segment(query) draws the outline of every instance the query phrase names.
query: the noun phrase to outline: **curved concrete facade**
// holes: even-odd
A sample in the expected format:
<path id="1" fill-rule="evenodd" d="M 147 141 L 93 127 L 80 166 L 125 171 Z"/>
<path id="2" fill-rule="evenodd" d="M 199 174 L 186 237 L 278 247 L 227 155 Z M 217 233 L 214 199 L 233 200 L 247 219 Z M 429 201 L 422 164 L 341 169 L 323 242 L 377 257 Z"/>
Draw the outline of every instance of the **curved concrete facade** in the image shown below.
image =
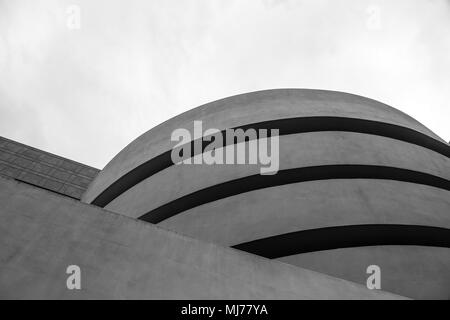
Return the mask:
<path id="1" fill-rule="evenodd" d="M 364 264 L 381 264 L 384 290 L 415 298 L 450 298 L 450 258 L 448 246 L 450 227 L 450 146 L 424 126 L 404 113 L 379 102 L 350 94 L 317 90 L 283 89 L 249 93 L 224 99 L 199 107 L 167 121 L 144 134 L 121 151 L 102 171 L 92 183 L 83 197 L 83 201 L 99 205 L 109 210 L 134 218 L 139 218 L 192 237 L 228 246 L 234 246 L 279 236 L 289 238 L 291 234 L 319 230 L 327 239 L 326 228 L 359 226 L 361 232 L 374 226 L 382 230 L 379 235 L 363 241 L 357 239 L 356 233 L 348 234 L 344 248 L 335 248 L 333 243 L 311 238 L 311 242 L 320 242 L 321 249 L 316 252 L 305 251 L 304 244 L 291 240 L 289 246 L 298 247 L 298 254 L 275 257 L 280 260 L 361 283 L 366 279 Z M 261 123 L 289 124 L 289 130 L 280 128 L 279 147 L 279 172 L 274 176 L 260 176 L 258 165 L 162 165 L 158 160 L 176 144 L 169 139 L 174 129 L 185 128 L 191 131 L 195 120 L 203 120 L 203 130 L 213 128 L 221 130 L 243 126 L 248 128 Z M 398 227 L 399 233 L 395 236 L 384 227 L 390 225 Z M 405 260 L 415 264 L 408 279 Z M 330 263 L 335 255 L 339 251 L 340 263 Z M 409 227 L 428 227 L 412 233 Z M 420 292 L 422 283 L 426 283 L 427 290 Z M 296 126 L 311 126 L 311 131 Z M 421 259 L 427 254 L 427 262 Z"/>
<path id="2" fill-rule="evenodd" d="M 294 117 L 325 116 L 337 116 L 373 120 L 404 126 L 421 132 L 445 143 L 446 142 L 416 120 L 396 109 L 371 99 L 347 93 L 318 90 L 290 89 L 280 89 L 262 91 L 238 95 L 212 102 L 186 112 L 163 123 L 145 133 L 132 142 L 110 161 L 90 187 L 83 197 L 84 202 L 90 202 L 109 185 L 126 173 L 146 161 L 173 147 L 169 137 L 176 128 L 191 128 L 193 120 L 202 120 L 205 127 L 224 129 L 261 121 Z"/>
<path id="3" fill-rule="evenodd" d="M 201 299 L 405 299 L 400 296 L 377 290 L 368 290 L 365 286 L 301 268 L 186 237 L 138 220 L 132 219 L 49 192 L 45 190 L 0 177 L 0 202 L 2 206 L 0 213 L 0 299 Z M 81 269 L 81 290 L 68 290 L 66 268 L 74 263 Z"/>

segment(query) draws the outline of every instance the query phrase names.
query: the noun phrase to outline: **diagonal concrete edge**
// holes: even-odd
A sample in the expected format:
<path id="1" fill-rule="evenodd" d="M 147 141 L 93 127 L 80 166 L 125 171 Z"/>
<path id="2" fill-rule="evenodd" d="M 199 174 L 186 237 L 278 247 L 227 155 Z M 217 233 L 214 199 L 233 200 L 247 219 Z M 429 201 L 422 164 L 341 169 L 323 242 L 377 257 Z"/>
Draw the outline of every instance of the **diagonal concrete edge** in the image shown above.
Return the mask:
<path id="1" fill-rule="evenodd" d="M 373 291 L 354 283 L 290 265 L 186 237 L 150 224 L 114 213 L 11 180 L 0 178 L 0 298 L 5 299 L 248 299 L 405 299 L 404 297 L 381 291 Z M 65 271 L 70 264 L 81 267 L 81 290 L 68 290 L 66 284 L 69 275 Z"/>

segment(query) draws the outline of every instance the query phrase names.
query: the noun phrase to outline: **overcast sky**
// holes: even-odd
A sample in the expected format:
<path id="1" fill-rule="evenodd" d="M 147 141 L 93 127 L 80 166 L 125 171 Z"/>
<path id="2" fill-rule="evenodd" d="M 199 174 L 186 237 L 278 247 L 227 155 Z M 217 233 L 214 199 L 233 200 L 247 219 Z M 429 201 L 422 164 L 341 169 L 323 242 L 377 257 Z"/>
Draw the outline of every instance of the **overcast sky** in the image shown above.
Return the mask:
<path id="1" fill-rule="evenodd" d="M 0 0 L 0 135 L 100 168 L 133 139 L 158 124 L 182 112 L 205 103 L 239 93 L 274 88 L 313 88 L 343 91 L 362 95 L 387 103 L 413 116 L 447 141 L 450 137 L 450 1 L 446 0 L 340 0 L 234 0 L 184 0 L 110 1 L 85 0 L 72 1 Z"/>

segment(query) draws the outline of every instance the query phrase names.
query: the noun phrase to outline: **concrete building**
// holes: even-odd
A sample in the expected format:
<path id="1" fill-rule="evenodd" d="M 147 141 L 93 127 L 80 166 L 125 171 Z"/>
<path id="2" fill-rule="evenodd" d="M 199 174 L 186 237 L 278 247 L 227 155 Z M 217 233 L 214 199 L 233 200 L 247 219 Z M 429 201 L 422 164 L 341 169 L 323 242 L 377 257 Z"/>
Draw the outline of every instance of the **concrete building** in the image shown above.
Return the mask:
<path id="1" fill-rule="evenodd" d="M 376 101 L 345 93 L 315 90 L 282 89 L 256 92 L 230 97 L 201 106 L 169 120 L 145 133 L 127 146 L 93 179 L 80 201 L 57 194 L 17 181 L 1 179 L 1 252 L 0 297 L 15 298 L 261 298 L 324 299 L 429 298 L 450 299 L 450 146 L 420 123 L 402 112 Z M 274 175 L 260 175 L 260 165 L 238 164 L 218 164 L 174 165 L 171 155 L 174 145 L 170 135 L 179 128 L 192 129 L 194 121 L 203 121 L 203 128 L 217 128 L 221 133 L 230 128 L 279 130 L 279 171 Z M 84 276 L 82 290 L 67 290 L 65 268 L 71 264 L 79 265 Z M 372 265 L 380 266 L 382 291 L 366 289 L 367 268 Z M 96 171 L 76 169 L 67 184 L 77 181 L 76 174 L 92 179 Z M 243 141 L 247 147 L 252 141 Z"/>
<path id="2" fill-rule="evenodd" d="M 79 200 L 91 182 L 98 174 L 99 170 L 53 154 L 1 137 L 0 138 L 0 176 L 11 178 L 21 182 L 25 183 Z"/>

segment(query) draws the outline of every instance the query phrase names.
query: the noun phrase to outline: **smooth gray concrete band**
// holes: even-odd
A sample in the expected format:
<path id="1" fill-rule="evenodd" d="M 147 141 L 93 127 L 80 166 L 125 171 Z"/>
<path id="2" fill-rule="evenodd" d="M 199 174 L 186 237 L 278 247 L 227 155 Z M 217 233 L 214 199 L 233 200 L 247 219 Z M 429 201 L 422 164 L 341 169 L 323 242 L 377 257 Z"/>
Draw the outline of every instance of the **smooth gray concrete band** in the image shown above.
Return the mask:
<path id="1" fill-rule="evenodd" d="M 305 182 L 258 190 L 206 204 L 181 213 L 159 223 L 160 226 L 192 237 L 226 246 L 231 246 L 255 240 L 298 231 L 338 226 L 376 224 L 398 224 L 450 228 L 449 210 L 450 206 L 450 199 L 448 191 L 416 184 L 385 180 L 349 179 L 351 180 L 328 180 Z"/>
<path id="2" fill-rule="evenodd" d="M 0 231 L 0 299 L 7 299 L 405 299 L 400 296 L 377 290 L 369 290 L 364 286 L 301 268 L 186 237 L 143 222 L 120 215 L 11 180 L 0 179 Z M 66 270 L 69 265 L 78 265 L 81 269 L 81 290 L 68 290 L 66 286 L 67 275 Z"/>
<path id="3" fill-rule="evenodd" d="M 412 225 L 357 225 L 323 228 L 289 233 L 252 241 L 234 246 L 234 248 L 272 259 L 276 259 L 302 267 L 308 268 L 361 283 L 365 282 L 366 278 L 362 271 L 370 265 L 377 265 L 383 270 L 392 270 L 382 277 L 382 288 L 395 293 L 401 293 L 408 292 L 410 297 L 419 299 L 432 298 L 441 299 L 450 297 L 449 287 L 450 279 L 448 265 L 450 261 L 450 229 Z M 416 264 L 404 265 L 404 269 L 397 272 L 391 272 L 399 267 L 389 261 L 398 261 L 399 257 L 394 257 L 392 253 L 408 251 L 407 260 Z M 340 252 L 346 262 L 344 267 L 336 268 L 329 265 L 342 265 L 339 261 L 331 260 L 334 251 Z M 426 294 L 414 287 L 415 281 L 425 276 L 427 280 L 425 284 Z M 376 252 L 370 258 L 365 252 Z M 420 259 L 426 256 L 426 262 Z M 329 264 L 324 265 L 327 259 Z M 402 248 L 411 247 L 407 250 Z"/>
<path id="4" fill-rule="evenodd" d="M 316 133 L 293 134 L 279 137 L 279 170 L 316 166 L 347 164 L 389 166 L 423 172 L 450 180 L 449 159 L 445 156 L 416 145 L 383 137 L 349 132 L 322 132 Z M 180 165 L 172 166 L 131 188 L 107 205 L 106 209 L 124 214 L 136 218 L 165 204 L 192 193 L 224 182 L 242 178 L 260 173 L 260 165 L 203 165 Z M 167 181 L 177 181 L 177 187 L 167 183 Z M 249 146 L 245 146 L 247 151 Z"/>
<path id="5" fill-rule="evenodd" d="M 180 128 L 191 128 L 194 120 L 202 120 L 205 128 L 216 128 L 220 130 L 271 120 L 302 117 L 338 117 L 371 120 L 405 127 L 420 132 L 444 143 L 444 141 L 416 120 L 398 110 L 377 101 L 359 96 L 346 93 L 320 90 L 298 89 L 277 89 L 248 93 L 234 96 L 212 102 L 186 112 L 169 120 L 145 133 L 127 146 L 105 167 L 83 196 L 83 201 L 90 203 L 109 186 L 127 173 L 151 159 L 171 149 L 170 136 L 173 130 Z"/>
<path id="6" fill-rule="evenodd" d="M 367 279 L 366 268 L 371 265 L 379 266 L 382 274 L 381 283 L 381 289 L 392 292 L 409 292 L 412 299 L 450 299 L 449 289 L 450 285 L 449 265 L 450 261 L 450 250 L 446 248 L 413 246 L 372 246 L 368 247 L 345 248 L 299 254 L 277 259 L 280 261 L 301 267 L 359 283 L 365 283 Z"/>
<path id="7" fill-rule="evenodd" d="M 323 166 L 300 168 L 285 170 L 279 172 L 275 175 L 255 175 L 222 183 L 193 193 L 173 201 L 142 215 L 139 219 L 153 223 L 158 223 L 173 216 L 182 212 L 204 204 L 255 190 L 296 183 L 321 180 L 344 179 L 376 179 L 391 180 L 421 184 L 438 188 L 445 190 L 450 191 L 450 181 L 439 177 L 415 171 L 391 167 L 360 165 L 331 165 L 327 166 Z"/>
<path id="8" fill-rule="evenodd" d="M 352 132 L 377 135 L 394 139 L 414 144 L 431 150 L 441 154 L 448 158 L 450 155 L 450 146 L 414 130 L 400 126 L 373 121 L 357 119 L 336 117 L 306 117 L 300 118 L 283 119 L 250 124 L 232 129 L 241 129 L 245 131 L 249 129 L 259 130 L 264 129 L 268 130 L 273 129 L 279 130 L 279 136 L 303 133 L 332 131 L 343 132 Z M 170 149 L 135 168 L 121 177 L 107 188 L 98 196 L 91 203 L 103 208 L 120 195 L 144 180 L 161 171 L 173 165 Z M 202 151 L 212 142 L 207 141 L 203 141 Z M 195 150 L 196 141 L 192 141 L 190 150 Z M 224 130 L 221 133 L 224 142 L 226 135 Z M 183 159 L 188 159 L 192 155 L 185 155 Z"/>

